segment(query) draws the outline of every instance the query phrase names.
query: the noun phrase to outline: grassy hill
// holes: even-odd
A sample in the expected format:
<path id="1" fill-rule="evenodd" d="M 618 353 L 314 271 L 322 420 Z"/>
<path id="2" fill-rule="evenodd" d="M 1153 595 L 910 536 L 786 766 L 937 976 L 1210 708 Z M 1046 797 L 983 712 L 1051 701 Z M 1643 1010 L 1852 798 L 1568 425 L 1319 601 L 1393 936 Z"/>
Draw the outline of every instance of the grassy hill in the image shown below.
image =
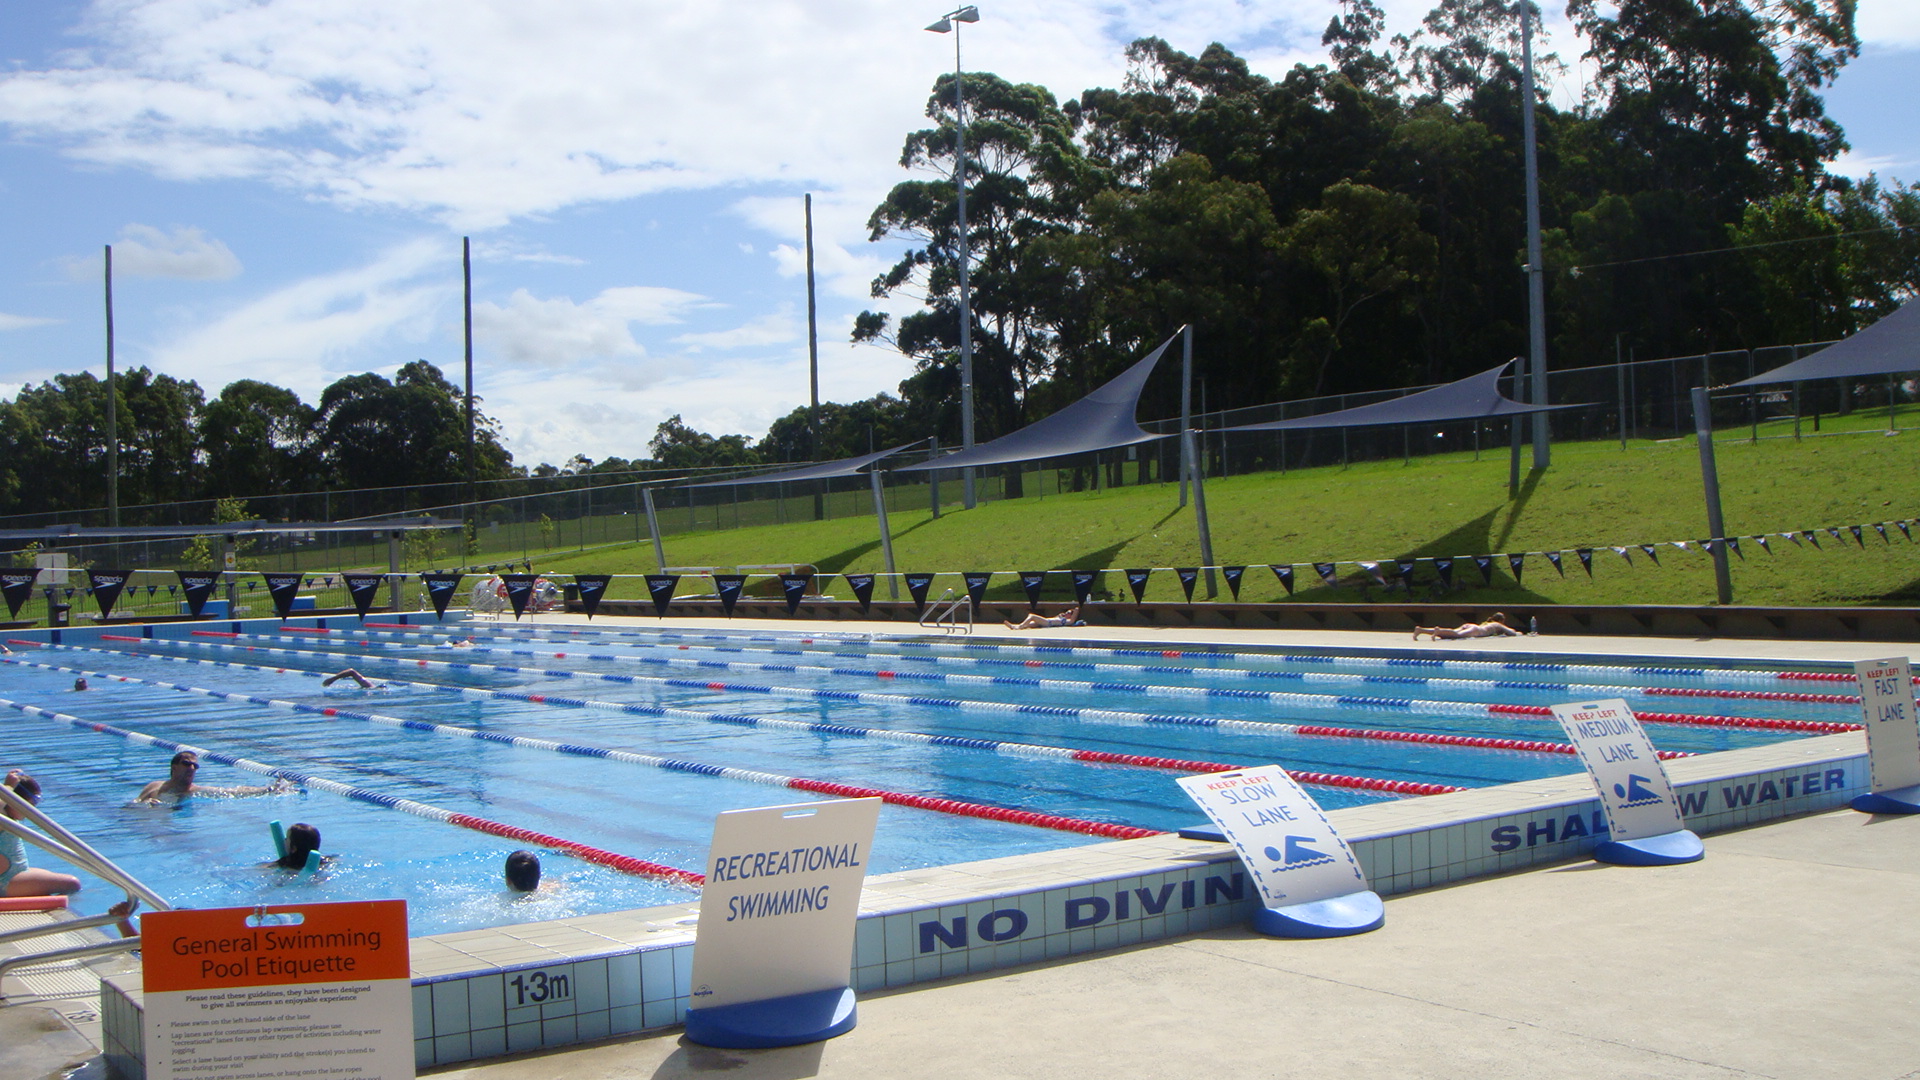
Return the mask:
<path id="1" fill-rule="evenodd" d="M 1529 556 L 1518 585 L 1500 559 L 1490 588 L 1470 561 L 1455 563 L 1456 600 L 1479 603 L 1712 603 L 1711 559 L 1664 543 L 1708 536 L 1695 441 L 1569 443 L 1554 447 L 1552 468 L 1526 477 L 1518 498 L 1508 499 L 1506 453 L 1453 455 L 1210 480 L 1206 487 L 1216 563 L 1249 564 L 1241 599 L 1272 602 L 1288 598 L 1265 563 L 1295 563 L 1297 599 L 1334 602 L 1386 597 L 1350 561 L 1562 550 L 1564 578 L 1540 555 Z M 1793 440 L 1790 425 L 1763 426 L 1758 443 L 1723 436 L 1716 444 L 1727 530 L 1738 537 L 1768 533 L 1772 554 L 1747 540 L 1732 568 L 1736 604 L 1920 604 L 1920 547 L 1889 526 L 1890 544 L 1867 528 L 1864 550 L 1843 527 L 1920 516 L 1920 432 L 1886 433 L 1883 415 L 1855 417 L 1854 429 Z M 969 512 L 890 514 L 897 568 L 903 572 L 1182 566 L 1200 562 L 1194 510 L 1177 508 L 1177 486 L 1159 485 L 986 503 Z M 829 573 L 884 569 L 872 517 L 670 535 L 665 540 L 668 562 L 680 566 L 808 562 Z M 654 573 L 653 548 L 644 542 L 533 557 L 542 572 Z M 1844 544 L 1819 531 L 1820 548 L 1793 544 L 1777 533 L 1841 525 Z M 1173 573 L 1155 574 L 1147 599 L 1178 600 L 1181 591 Z M 1342 587 L 1329 590 L 1304 563 L 1341 561 Z M 1426 596 L 1436 571 L 1423 561 L 1416 571 L 1416 597 Z M 1591 579 L 1572 552 L 1577 547 L 1595 548 Z M 1113 573 L 1101 585 L 1110 595 L 1126 595 L 1125 578 Z M 1048 578 L 1048 596 L 1071 596 L 1064 575 Z M 1018 595 L 1016 578 L 995 578 L 994 595 Z M 1660 543 L 1657 566 L 1634 545 Z M 1632 547 L 1631 566 L 1608 546 Z M 935 592 L 960 583 L 954 576 L 935 582 Z M 636 586 L 616 585 L 615 596 L 640 593 Z"/>

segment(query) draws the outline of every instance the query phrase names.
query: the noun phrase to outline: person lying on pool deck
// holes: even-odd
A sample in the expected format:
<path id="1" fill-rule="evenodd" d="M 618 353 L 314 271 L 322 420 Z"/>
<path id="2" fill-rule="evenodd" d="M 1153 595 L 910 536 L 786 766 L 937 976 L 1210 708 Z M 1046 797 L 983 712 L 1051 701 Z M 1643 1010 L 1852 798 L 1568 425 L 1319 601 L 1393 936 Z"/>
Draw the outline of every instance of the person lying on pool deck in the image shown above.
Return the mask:
<path id="1" fill-rule="evenodd" d="M 1480 623 L 1469 622 L 1453 628 L 1433 627 L 1416 627 L 1412 639 L 1417 641 L 1423 633 L 1428 634 L 1432 640 L 1449 640 L 1503 636 L 1518 636 L 1521 632 L 1505 623 L 1504 613 L 1496 613 L 1489 619 Z"/>
<path id="2" fill-rule="evenodd" d="M 0 894 L 9 897 L 27 897 L 74 894 L 82 885 L 76 876 L 47 870 L 31 868 L 28 864 L 25 851 L 25 841 L 10 831 L 0 829 Z M 39 782 L 16 768 L 5 776 L 4 785 L 29 805 L 38 805 L 41 792 Z M 19 820 L 19 815 L 10 803 L 3 811 L 9 820 Z"/>
<path id="3" fill-rule="evenodd" d="M 1030 613 L 1024 620 L 1017 624 L 1006 620 L 1005 625 L 1008 629 L 1021 630 L 1085 625 L 1084 621 L 1079 619 L 1079 606 L 1074 606 L 1053 617 L 1043 617 L 1037 613 Z"/>
<path id="4" fill-rule="evenodd" d="M 224 788 L 197 784 L 193 781 L 199 766 L 197 754 L 190 750 L 183 750 L 176 753 L 171 760 L 169 777 L 165 780 L 152 782 L 145 786 L 136 797 L 136 803 L 158 803 L 165 799 L 180 800 L 189 796 L 212 797 L 240 797 L 282 793 L 293 790 L 291 782 L 278 778 L 272 786 L 243 786 Z"/>

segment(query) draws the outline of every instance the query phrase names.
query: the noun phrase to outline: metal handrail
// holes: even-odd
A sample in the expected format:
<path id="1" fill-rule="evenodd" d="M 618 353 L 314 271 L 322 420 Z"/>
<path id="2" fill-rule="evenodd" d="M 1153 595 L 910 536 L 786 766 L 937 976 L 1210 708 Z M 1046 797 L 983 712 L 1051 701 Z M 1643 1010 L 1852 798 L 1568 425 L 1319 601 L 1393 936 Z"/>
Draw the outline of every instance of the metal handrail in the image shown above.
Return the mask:
<path id="1" fill-rule="evenodd" d="M 971 595 L 961 595 L 956 598 L 944 610 L 940 610 L 938 605 L 954 595 L 954 591 L 950 588 L 919 622 L 923 626 L 933 625 L 939 626 L 944 623 L 943 633 L 951 633 L 959 629 L 959 613 L 963 608 L 966 613 L 966 633 L 971 634 L 975 620 Z"/>

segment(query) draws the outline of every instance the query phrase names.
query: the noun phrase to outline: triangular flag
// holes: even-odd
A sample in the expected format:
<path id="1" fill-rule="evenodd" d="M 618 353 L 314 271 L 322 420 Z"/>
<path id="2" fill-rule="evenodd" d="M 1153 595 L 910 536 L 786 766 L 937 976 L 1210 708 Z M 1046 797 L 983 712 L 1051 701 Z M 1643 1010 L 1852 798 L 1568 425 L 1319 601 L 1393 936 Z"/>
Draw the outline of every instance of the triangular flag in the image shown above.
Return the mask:
<path id="1" fill-rule="evenodd" d="M 423 573 L 418 576 L 428 592 L 429 599 L 436 613 L 437 619 L 444 619 L 445 613 L 463 575 L 459 573 Z"/>
<path id="2" fill-rule="evenodd" d="M 1811 530 L 1803 530 L 1802 534 L 1808 542 L 1818 549 L 1823 548 L 1816 533 Z"/>
<path id="3" fill-rule="evenodd" d="M 1292 595 L 1294 591 L 1294 570 L 1290 564 L 1269 564 L 1272 571 L 1283 586 L 1288 595 Z"/>
<path id="4" fill-rule="evenodd" d="M 576 589 L 583 611 L 591 621 L 611 582 L 611 574 L 574 574 Z"/>
<path id="5" fill-rule="evenodd" d="M 1895 521 L 1896 526 L 1900 529 L 1904 536 L 1910 541 L 1913 539 L 1909 530 L 1909 522 L 1906 520 Z"/>
<path id="6" fill-rule="evenodd" d="M 1738 537 L 1727 537 L 1726 542 L 1730 550 L 1744 562 L 1744 555 L 1741 551 Z"/>
<path id="7" fill-rule="evenodd" d="M 1764 535 L 1756 535 L 1751 538 L 1756 541 L 1761 547 L 1771 555 L 1772 553 L 1768 538 Z"/>
<path id="8" fill-rule="evenodd" d="M 872 573 L 846 574 L 848 583 L 854 594 L 863 614 L 869 613 L 876 576 Z"/>
<path id="9" fill-rule="evenodd" d="M 910 594 L 916 605 L 916 610 L 923 610 L 925 606 L 927 593 L 935 575 L 930 573 L 907 573 L 905 578 Z"/>
<path id="10" fill-rule="evenodd" d="M 1175 569 L 1184 592 L 1186 601 L 1191 603 L 1195 584 L 1199 574 L 1198 568 L 1184 567 Z"/>
<path id="11" fill-rule="evenodd" d="M 984 601 L 984 597 L 992 572 L 969 571 L 962 574 L 965 585 L 974 610 L 979 611 Z"/>
<path id="12" fill-rule="evenodd" d="M 176 571 L 192 619 L 201 617 L 205 604 L 221 579 L 221 573 L 216 571 Z"/>
<path id="13" fill-rule="evenodd" d="M 1690 550 L 1689 545 L 1687 541 L 1668 541 L 1670 545 L 1680 550 L 1685 551 Z"/>
<path id="14" fill-rule="evenodd" d="M 152 597 L 157 592 L 158 586 L 149 583 L 146 587 L 148 597 Z M 309 584 L 311 583 L 309 579 Z"/>
<path id="15" fill-rule="evenodd" d="M 1453 557 L 1435 557 L 1434 562 L 1437 574 L 1444 586 L 1450 590 L 1453 586 Z"/>
<path id="16" fill-rule="evenodd" d="M 1143 595 L 1152 571 L 1149 567 L 1140 569 L 1127 569 L 1125 572 L 1136 603 L 1142 602 Z"/>
<path id="17" fill-rule="evenodd" d="M 1403 559 L 1395 561 L 1400 580 L 1408 589 L 1412 587 L 1416 561 L 1412 559 Z"/>
<path id="18" fill-rule="evenodd" d="M 264 573 L 263 576 L 279 618 L 283 620 L 289 617 L 295 597 L 301 585 L 302 575 L 295 573 Z"/>
<path id="19" fill-rule="evenodd" d="M 374 604 L 383 575 L 375 573 L 348 573 L 343 575 L 350 598 L 356 610 L 358 617 L 364 620 Z"/>
<path id="20" fill-rule="evenodd" d="M 1856 524 L 1848 527 L 1851 534 L 1855 539 L 1859 546 L 1864 550 L 1863 527 Z"/>
<path id="21" fill-rule="evenodd" d="M 1525 560 L 1525 553 L 1507 553 L 1506 558 L 1516 585 L 1521 584 L 1523 568 Z"/>
<path id="22" fill-rule="evenodd" d="M 1492 583 L 1493 569 L 1492 571 L 1493 559 L 1492 555 L 1475 555 L 1473 560 L 1483 577 L 1483 583 L 1489 587 Z"/>
<path id="23" fill-rule="evenodd" d="M 1337 587 L 1337 564 L 1333 562 L 1317 562 L 1313 564 L 1317 573 L 1328 587 Z"/>
<path id="24" fill-rule="evenodd" d="M 1630 567 L 1632 564 L 1630 550 L 1624 546 L 1612 546 L 1612 550 L 1622 557 Z"/>
<path id="25" fill-rule="evenodd" d="M 1020 571 L 1019 575 L 1031 608 L 1038 608 L 1041 593 L 1045 580 L 1046 571 Z"/>
<path id="26" fill-rule="evenodd" d="M 128 580 L 128 573 L 123 571 L 97 571 L 89 570 L 90 592 L 98 605 L 102 619 L 108 618 L 112 609 Z"/>
<path id="27" fill-rule="evenodd" d="M 1380 565 L 1378 561 L 1363 561 L 1356 562 L 1359 567 L 1376 583 L 1383 587 L 1387 584 L 1379 569 Z"/>
<path id="28" fill-rule="evenodd" d="M 1083 606 L 1088 603 L 1094 583 L 1098 575 L 1098 571 L 1077 569 L 1072 571 L 1072 582 L 1077 604 Z"/>
<path id="29" fill-rule="evenodd" d="M 1556 570 L 1561 578 L 1566 577 L 1562 563 L 1562 552 L 1558 551 L 1551 551 L 1544 553 L 1551 564 Z"/>
<path id="30" fill-rule="evenodd" d="M 679 575 L 657 574 L 644 575 L 644 580 L 652 601 L 656 609 L 657 617 L 665 618 L 677 587 Z M 509 583 L 510 591 L 512 579 L 522 575 L 509 575 L 505 578 Z"/>
<path id="31" fill-rule="evenodd" d="M 1655 545 L 1651 544 L 1640 544 L 1640 549 L 1658 566 L 1657 551 Z"/>
<path id="32" fill-rule="evenodd" d="M 747 576 L 742 574 L 716 574 L 713 579 L 725 615 L 730 618 L 742 593 Z"/>
<path id="33" fill-rule="evenodd" d="M 1875 523 L 1873 527 L 1884 542 L 1890 545 L 1890 539 L 1886 531 L 1885 525 L 1881 523 Z"/>
<path id="34" fill-rule="evenodd" d="M 40 571 L 38 567 L 28 568 L 0 570 L 0 594 L 7 606 L 9 619 L 16 618 L 20 609 L 30 597 L 32 586 Z"/>
<path id="35" fill-rule="evenodd" d="M 795 615 L 812 582 L 812 575 L 783 574 L 779 576 L 789 616 Z"/>
<path id="36" fill-rule="evenodd" d="M 501 580 L 506 590 L 509 603 L 517 621 L 526 610 L 532 598 L 537 579 L 533 574 L 501 574 Z"/>
<path id="37" fill-rule="evenodd" d="M 1222 568 L 1224 577 L 1236 602 L 1239 596 L 1241 582 L 1247 566 L 1227 566 Z"/>
<path id="38" fill-rule="evenodd" d="M 1593 548 L 1577 548 L 1576 553 L 1590 579 L 1593 577 L 1592 565 Z"/>

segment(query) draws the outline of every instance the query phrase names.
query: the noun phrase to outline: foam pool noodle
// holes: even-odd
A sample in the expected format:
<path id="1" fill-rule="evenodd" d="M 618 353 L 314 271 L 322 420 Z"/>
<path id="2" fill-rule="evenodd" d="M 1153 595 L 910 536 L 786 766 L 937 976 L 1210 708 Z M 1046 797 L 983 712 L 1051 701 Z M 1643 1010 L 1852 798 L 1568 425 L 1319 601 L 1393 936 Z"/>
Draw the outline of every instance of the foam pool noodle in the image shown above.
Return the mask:
<path id="1" fill-rule="evenodd" d="M 281 821 L 275 820 L 270 823 L 270 831 L 276 851 L 276 858 L 282 860 L 286 857 L 287 850 L 284 830 Z"/>

